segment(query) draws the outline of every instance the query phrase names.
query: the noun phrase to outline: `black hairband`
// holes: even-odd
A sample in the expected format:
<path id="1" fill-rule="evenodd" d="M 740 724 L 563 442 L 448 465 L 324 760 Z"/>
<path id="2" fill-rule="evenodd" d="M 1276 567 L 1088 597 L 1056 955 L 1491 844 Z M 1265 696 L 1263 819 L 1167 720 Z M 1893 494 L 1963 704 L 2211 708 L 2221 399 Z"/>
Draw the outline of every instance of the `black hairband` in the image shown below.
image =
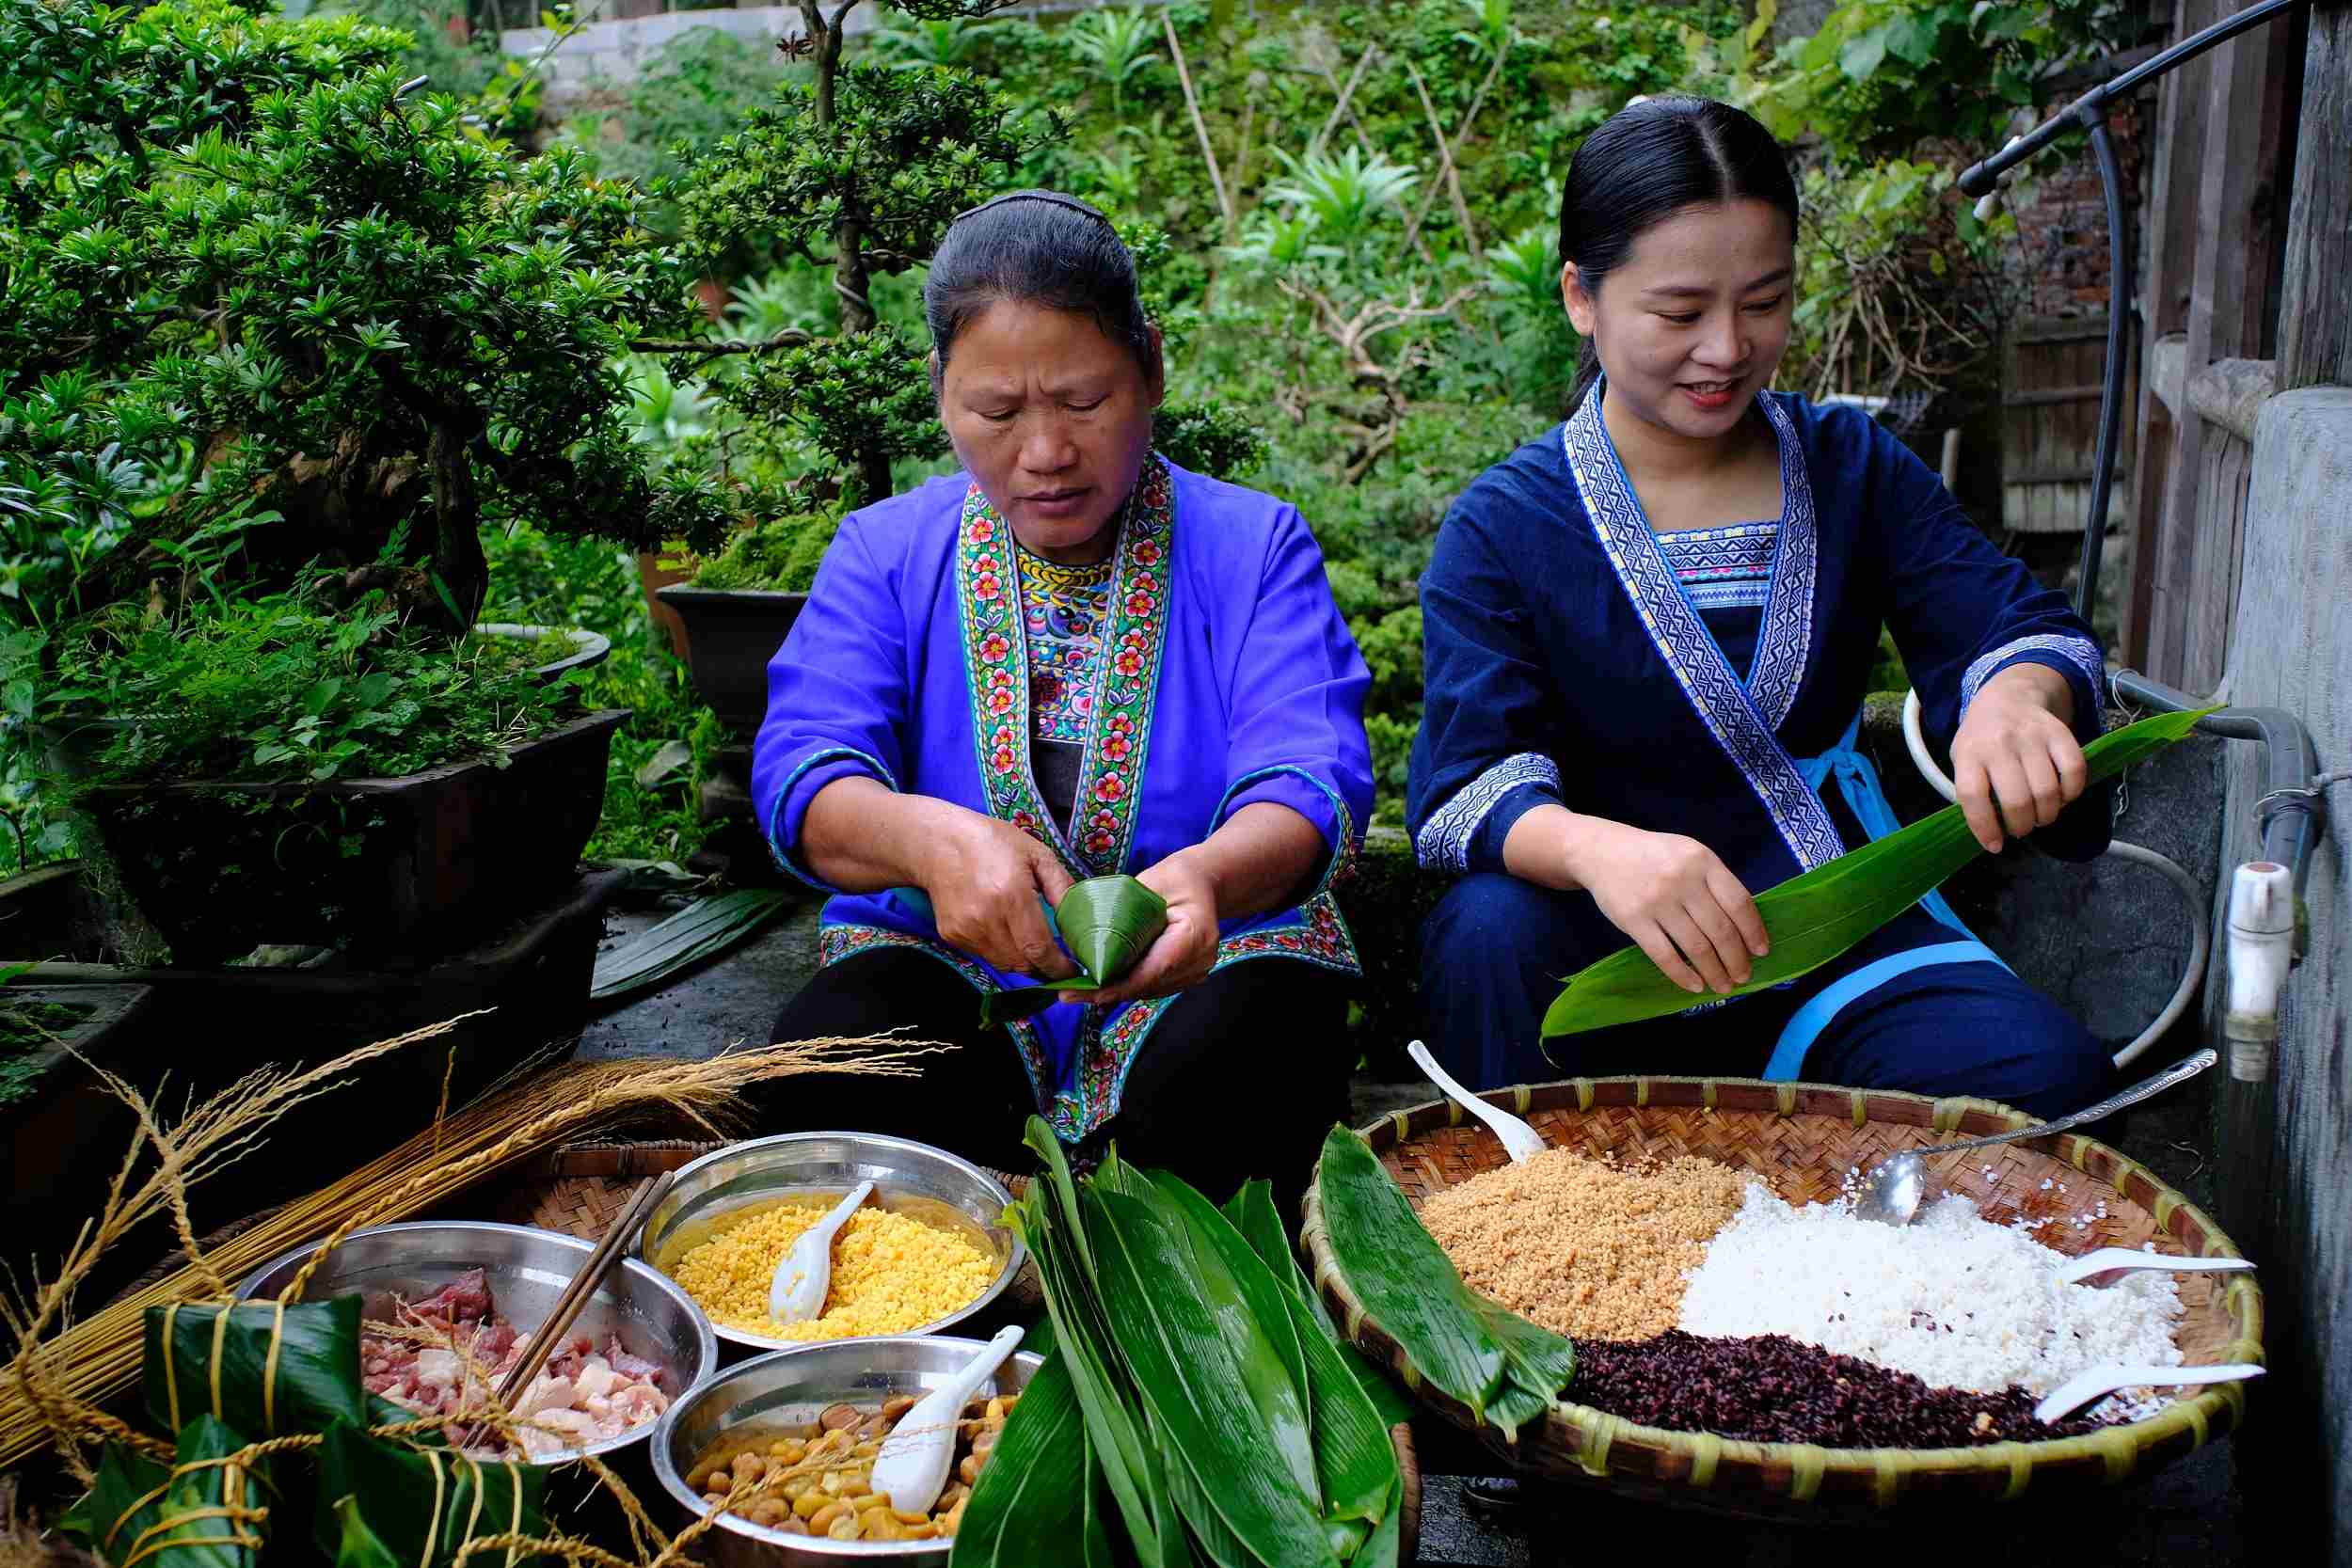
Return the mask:
<path id="1" fill-rule="evenodd" d="M 1028 190 L 1005 194 L 957 214 L 948 227 L 1005 203 L 1021 200 L 1035 200 L 1062 207 L 1112 227 L 1108 218 L 1099 211 L 1073 198 L 1049 191 Z"/>

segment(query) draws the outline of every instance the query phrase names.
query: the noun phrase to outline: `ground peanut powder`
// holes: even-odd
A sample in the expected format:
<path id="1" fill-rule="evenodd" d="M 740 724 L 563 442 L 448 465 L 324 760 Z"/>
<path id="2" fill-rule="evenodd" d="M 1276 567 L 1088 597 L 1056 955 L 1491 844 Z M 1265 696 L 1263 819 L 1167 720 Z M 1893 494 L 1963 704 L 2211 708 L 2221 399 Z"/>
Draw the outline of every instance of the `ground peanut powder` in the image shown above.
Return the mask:
<path id="1" fill-rule="evenodd" d="M 1747 1175 L 1694 1155 L 1635 1166 L 1550 1148 L 1524 1162 L 1482 1174 L 1428 1198 L 1419 1216 L 1470 1285 L 1546 1328 L 1581 1339 L 1641 1340 L 1675 1328 L 1685 1291 L 1685 1274 L 1704 1261 L 1708 1241 L 1740 1211 Z"/>

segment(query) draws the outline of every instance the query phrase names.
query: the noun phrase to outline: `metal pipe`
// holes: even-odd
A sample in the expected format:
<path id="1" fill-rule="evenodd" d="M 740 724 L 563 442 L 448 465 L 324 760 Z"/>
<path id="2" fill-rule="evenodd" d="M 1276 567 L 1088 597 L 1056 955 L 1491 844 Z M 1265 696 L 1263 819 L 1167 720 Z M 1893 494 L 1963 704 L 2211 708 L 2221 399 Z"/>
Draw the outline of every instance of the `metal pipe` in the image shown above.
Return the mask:
<path id="1" fill-rule="evenodd" d="M 2074 129 L 2095 130 L 2107 103 L 2234 37 L 2308 0 L 2261 0 L 2205 28 L 2112 80 L 2093 87 L 2058 113 L 2009 144 L 1998 152 L 1966 168 L 1958 179 L 1959 189 L 1969 197 L 1981 197 L 1992 191 L 2002 174 L 2037 153 L 2061 135 Z"/>
<path id="2" fill-rule="evenodd" d="M 2297 902 L 2302 896 L 2325 810 L 2325 796 L 2312 785 L 2319 769 L 2315 748 L 2307 728 L 2294 714 L 2276 708 L 2222 707 L 2200 720 L 2198 729 L 2230 738 L 2261 741 L 2266 759 L 2265 790 L 2256 809 L 2265 860 L 2287 867 Z M 2137 672 L 2126 670 L 2115 673 L 2111 686 L 2121 698 L 2145 707 L 2183 713 L 2211 705 Z"/>

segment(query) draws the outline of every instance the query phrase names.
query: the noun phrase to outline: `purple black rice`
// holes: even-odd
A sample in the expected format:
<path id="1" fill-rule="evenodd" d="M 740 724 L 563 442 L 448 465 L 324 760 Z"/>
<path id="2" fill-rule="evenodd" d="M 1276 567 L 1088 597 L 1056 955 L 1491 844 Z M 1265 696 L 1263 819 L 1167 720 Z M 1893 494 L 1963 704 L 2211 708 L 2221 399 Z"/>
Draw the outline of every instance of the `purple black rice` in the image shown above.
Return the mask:
<path id="1" fill-rule="evenodd" d="M 1995 1394 L 1931 1387 L 1917 1377 L 1776 1336 L 1739 1338 L 1701 1338 L 1675 1329 L 1644 1342 L 1578 1341 L 1575 1375 L 1563 1398 L 1638 1423 L 1672 1431 L 1710 1433 L 1739 1440 L 1804 1443 L 1833 1448 L 1939 1448 L 2059 1438 L 2093 1432 L 2105 1423 L 2077 1417 L 2047 1425 L 2033 1419 L 2034 1396 L 2013 1387 Z"/>

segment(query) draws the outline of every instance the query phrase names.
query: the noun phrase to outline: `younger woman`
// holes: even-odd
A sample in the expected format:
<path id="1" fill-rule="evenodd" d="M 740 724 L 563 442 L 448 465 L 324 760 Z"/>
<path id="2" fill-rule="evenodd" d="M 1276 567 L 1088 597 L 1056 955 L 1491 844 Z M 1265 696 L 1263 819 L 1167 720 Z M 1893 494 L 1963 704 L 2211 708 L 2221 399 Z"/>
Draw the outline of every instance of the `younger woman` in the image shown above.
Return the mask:
<path id="1" fill-rule="evenodd" d="M 1897 825 L 1853 737 L 1882 625 L 1891 629 L 1976 834 L 1989 850 L 2023 834 L 2071 859 L 2097 854 L 2107 841 L 2106 794 L 2086 795 L 2081 743 L 2101 730 L 2103 657 L 2086 624 L 1975 531 L 1933 473 L 1867 416 L 1768 389 L 1790 332 L 1797 198 L 1779 147 L 1756 120 L 1728 105 L 1680 97 L 1642 100 L 1599 127 L 1575 154 L 1562 201 L 1563 299 L 1589 350 L 1569 419 L 1483 475 L 1451 510 L 1423 584 L 1426 708 L 1411 764 L 1408 814 L 1422 863 L 1462 873 L 1428 923 L 1422 976 L 1434 1047 L 1475 1085 L 1612 1071 L 1735 1073 L 1996 1098 L 2036 1112 L 2067 1112 L 2097 1097 L 2109 1064 L 2083 1028 L 2018 979 L 1932 895 L 1839 959 L 1788 986 L 1654 1022 L 1539 1044 L 1542 1014 L 1569 974 L 1630 941 L 1693 994 L 1743 983 L 1769 945 L 1751 896 Z"/>

